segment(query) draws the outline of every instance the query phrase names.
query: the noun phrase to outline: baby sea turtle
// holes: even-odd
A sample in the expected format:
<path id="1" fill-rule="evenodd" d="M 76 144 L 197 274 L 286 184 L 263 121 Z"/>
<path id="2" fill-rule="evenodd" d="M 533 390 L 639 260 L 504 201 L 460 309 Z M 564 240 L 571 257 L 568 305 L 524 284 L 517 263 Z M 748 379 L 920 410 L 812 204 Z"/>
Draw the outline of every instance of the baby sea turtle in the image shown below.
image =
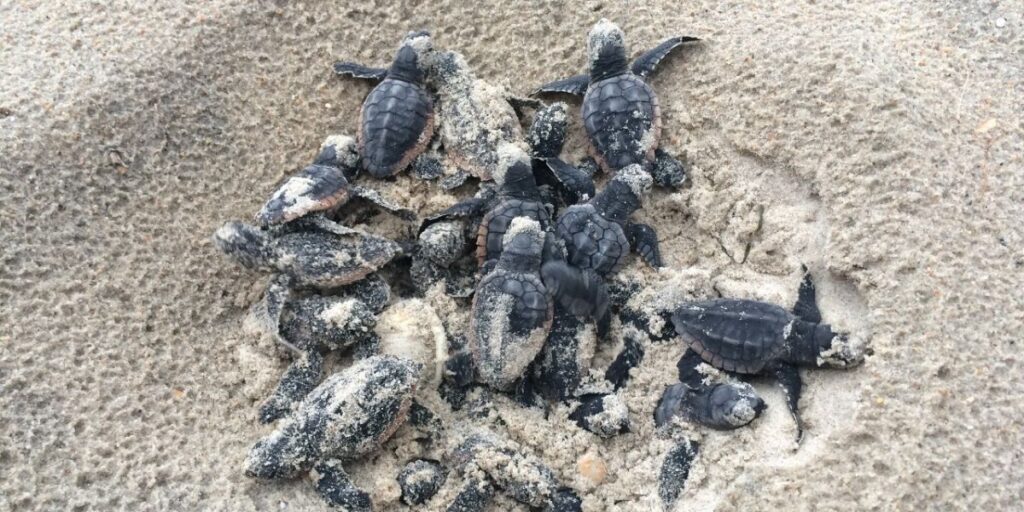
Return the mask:
<path id="1" fill-rule="evenodd" d="M 355 486 L 343 469 L 342 462 L 354 459 L 378 449 L 405 420 L 411 404 L 419 369 L 418 364 L 391 356 L 374 356 L 355 363 L 350 367 L 331 376 L 309 394 L 295 411 L 284 420 L 273 433 L 256 443 L 251 449 L 245 462 L 245 475 L 265 479 L 290 479 L 309 473 L 317 490 L 329 504 L 351 511 L 369 511 L 372 507 L 369 495 Z"/>
<path id="2" fill-rule="evenodd" d="M 640 56 L 629 67 L 624 32 L 608 19 L 601 19 L 591 30 L 588 37 L 589 74 L 579 75 L 540 86 L 537 92 L 559 92 L 584 96 L 581 113 L 591 144 L 591 154 L 606 172 L 612 172 L 633 164 L 640 164 L 649 170 L 657 158 L 672 158 L 664 153 L 656 154 L 661 134 L 661 116 L 658 97 L 645 80 L 668 54 L 684 43 L 699 40 L 693 37 L 673 37 Z M 680 176 L 666 178 L 666 184 L 683 181 Z"/>
<path id="3" fill-rule="evenodd" d="M 283 274 L 289 278 L 291 286 L 329 289 L 353 283 L 379 269 L 401 253 L 401 248 L 396 242 L 339 225 L 316 215 L 304 217 L 280 226 L 265 230 L 236 221 L 229 222 L 217 230 L 213 238 L 218 248 L 247 268 Z"/>
<path id="4" fill-rule="evenodd" d="M 471 322 L 468 342 L 478 377 L 487 384 L 497 389 L 506 390 L 520 377 L 542 347 L 551 325 L 553 306 L 540 274 L 545 237 L 537 220 L 520 217 L 511 220 L 503 241 L 503 251 L 493 270 L 484 276 L 479 283 L 473 300 Z"/>
<path id="5" fill-rule="evenodd" d="M 362 158 L 362 166 L 374 177 L 381 178 L 393 175 L 403 170 L 419 155 L 425 150 L 433 135 L 434 127 L 434 110 L 430 96 L 423 84 L 423 61 L 432 50 L 430 34 L 425 31 L 411 32 L 404 38 L 392 63 L 389 68 L 372 68 L 348 62 L 339 62 L 334 65 L 334 71 L 339 75 L 380 81 L 365 99 L 361 109 L 358 135 L 359 153 Z"/>
<path id="6" fill-rule="evenodd" d="M 455 166 L 482 180 L 490 180 L 501 164 L 497 152 L 502 143 L 510 143 L 522 140 L 522 129 L 515 111 L 510 103 L 511 96 L 504 89 L 477 78 L 470 69 L 464 57 L 460 53 L 449 51 L 435 51 L 430 54 L 427 65 L 427 80 L 436 89 L 438 96 L 437 112 L 441 121 L 438 134 L 446 155 Z"/>
<path id="7" fill-rule="evenodd" d="M 490 431 L 480 431 L 470 435 L 449 453 L 450 460 L 469 480 L 448 510 L 485 511 L 496 488 L 501 489 L 518 502 L 550 512 L 571 512 L 580 510 L 580 499 L 572 489 L 560 486 L 553 471 L 538 458 L 528 454 L 516 442 L 500 438 Z"/>
<path id="8" fill-rule="evenodd" d="M 380 276 L 373 274 L 365 279 L 344 287 L 341 294 L 327 296 L 314 293 L 299 295 L 288 287 L 287 277 L 279 276 L 271 280 L 264 297 L 257 309 L 257 317 L 262 319 L 269 332 L 281 343 L 295 352 L 295 356 L 272 395 L 260 406 L 258 418 L 263 424 L 275 421 L 289 412 L 292 406 L 309 393 L 321 379 L 324 359 L 322 352 L 337 350 L 359 343 L 372 344 L 375 340 L 376 315 L 382 311 L 390 298 L 389 286 Z"/>
<path id="9" fill-rule="evenodd" d="M 745 426 L 761 415 L 767 406 L 750 384 L 743 382 L 711 382 L 709 376 L 701 371 L 703 361 L 697 353 L 688 349 L 677 364 L 680 382 L 666 388 L 655 411 L 655 423 L 659 427 L 668 423 L 676 416 L 718 430 L 730 430 Z"/>
<path id="10" fill-rule="evenodd" d="M 792 314 L 777 305 L 751 300 L 721 299 L 685 304 L 677 308 L 672 315 L 672 322 L 691 350 L 713 367 L 737 374 L 768 374 L 776 376 L 786 394 L 788 407 L 797 424 L 797 439 L 801 439 L 803 428 L 798 409 L 802 383 L 798 368 L 826 366 L 844 368 L 855 366 L 863 360 L 864 348 L 861 343 L 851 342 L 848 335 L 834 332 L 829 325 L 823 323 L 816 302 L 815 288 L 809 273 L 805 273 Z"/>
<path id="11" fill-rule="evenodd" d="M 593 197 L 596 192 L 592 177 L 594 173 L 588 173 L 558 158 L 564 145 L 568 121 L 566 103 L 555 102 L 536 111 L 526 138 L 531 150 L 531 156 L 534 161 L 534 172 L 540 183 L 549 183 L 556 187 L 565 204 L 575 204 Z"/>
<path id="12" fill-rule="evenodd" d="M 513 219 L 521 216 L 537 221 L 542 231 L 546 232 L 550 224 L 550 212 L 541 200 L 533 174 L 529 156 L 515 144 L 505 143 L 498 149 L 500 163 L 497 167 L 493 176 L 498 188 L 499 202 L 485 214 L 480 224 L 476 246 L 478 263 L 482 266 L 489 261 L 495 261 L 501 256 L 503 239 Z"/>
<path id="13" fill-rule="evenodd" d="M 631 247 L 650 265 L 657 268 L 663 266 L 655 231 L 649 225 L 629 222 L 629 216 L 642 206 L 642 200 L 651 187 L 652 177 L 637 165 L 633 164 L 619 171 L 595 197 L 585 204 L 571 206 L 562 213 L 557 221 L 556 232 L 565 244 L 569 262 L 579 268 L 591 270 L 605 277 L 615 274 L 622 266 Z"/>
<path id="14" fill-rule="evenodd" d="M 306 167 L 283 182 L 256 215 L 256 222 L 264 227 L 288 222 L 311 213 L 329 211 L 340 207 L 354 198 L 361 198 L 405 220 L 412 220 L 415 216 L 413 212 L 384 199 L 377 191 L 351 184 L 349 179 L 357 173 L 359 158 L 354 137 L 342 135 L 335 135 L 327 138 L 321 148 L 321 152 L 311 165 Z"/>

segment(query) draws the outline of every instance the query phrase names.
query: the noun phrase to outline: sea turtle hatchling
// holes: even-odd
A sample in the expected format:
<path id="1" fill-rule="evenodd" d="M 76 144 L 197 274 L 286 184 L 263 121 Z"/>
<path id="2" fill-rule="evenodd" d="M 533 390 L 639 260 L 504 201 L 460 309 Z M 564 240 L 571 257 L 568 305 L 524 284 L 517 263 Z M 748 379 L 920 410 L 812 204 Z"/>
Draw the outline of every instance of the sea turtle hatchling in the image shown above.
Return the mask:
<path id="1" fill-rule="evenodd" d="M 342 226 L 314 214 L 265 230 L 237 221 L 228 222 L 215 232 L 213 239 L 218 248 L 243 266 L 251 269 L 282 274 L 288 277 L 291 286 L 330 289 L 356 282 L 382 267 L 401 253 L 401 247 L 394 241 Z"/>
<path id="2" fill-rule="evenodd" d="M 423 85 L 423 62 L 433 50 L 429 31 L 409 32 L 402 41 L 392 63 L 389 68 L 372 68 L 349 62 L 339 62 L 334 65 L 334 70 L 338 75 L 380 81 L 367 96 L 361 108 L 358 135 L 358 144 L 363 166 L 374 177 L 381 178 L 394 175 L 402 171 L 418 156 L 423 153 L 432 138 L 434 130 L 434 110 L 430 95 Z"/>
<path id="3" fill-rule="evenodd" d="M 797 425 L 797 440 L 801 440 L 803 429 L 798 407 L 802 386 L 798 367 L 828 367 L 849 368 L 862 362 L 865 349 L 863 343 L 844 334 L 834 332 L 828 324 L 824 324 L 817 306 L 815 287 L 809 272 L 805 274 L 799 289 L 797 302 L 792 313 L 774 304 L 751 300 L 721 299 L 683 304 L 672 312 L 672 323 L 690 350 L 711 366 L 735 374 L 767 374 L 774 375 L 786 393 L 787 405 Z M 680 366 L 681 372 L 689 370 L 682 360 Z M 730 398 L 723 403 L 731 407 L 734 401 Z M 683 359 L 696 359 L 684 352 Z M 714 413 L 717 403 L 709 409 Z"/>
<path id="4" fill-rule="evenodd" d="M 411 405 L 419 372 L 418 363 L 390 356 L 374 356 L 355 363 L 350 367 L 329 377 L 306 397 L 295 411 L 280 423 L 275 431 L 255 444 L 248 453 L 244 471 L 247 476 L 262 479 L 287 479 L 309 474 L 317 490 L 328 503 L 349 511 L 370 511 L 372 506 L 369 494 L 355 486 L 342 467 L 343 462 L 357 458 L 375 450 L 392 435 L 405 420 Z"/>
<path id="5" fill-rule="evenodd" d="M 324 352 L 338 350 L 358 344 L 372 345 L 378 340 L 374 328 L 377 321 L 376 317 L 386 306 L 390 298 L 390 290 L 386 281 L 377 274 L 372 275 L 338 290 L 339 294 L 323 295 L 316 293 L 300 294 L 290 288 L 286 276 L 277 276 L 270 281 L 262 301 L 254 308 L 257 317 L 277 341 L 293 352 L 293 359 L 274 391 L 259 407 L 258 419 L 262 424 L 275 421 L 289 412 L 291 408 L 314 388 L 323 376 Z"/>
<path id="6" fill-rule="evenodd" d="M 357 172 L 359 159 L 354 138 L 343 135 L 334 135 L 327 138 L 321 147 L 321 152 L 312 164 L 286 179 L 276 190 L 256 215 L 256 222 L 263 227 L 285 223 L 312 213 L 334 210 L 344 205 L 354 198 L 361 198 L 376 205 L 383 210 L 396 215 L 405 220 L 411 220 L 416 217 L 411 210 L 405 209 L 383 198 L 377 191 L 349 183 Z"/>
<path id="7" fill-rule="evenodd" d="M 582 269 L 589 269 L 606 278 L 614 274 L 624 265 L 626 255 L 633 249 L 652 267 L 663 267 L 656 232 L 649 225 L 629 222 L 629 216 L 642 206 L 642 201 L 649 191 L 652 183 L 651 176 L 634 163 L 619 171 L 595 197 L 584 204 L 570 206 L 558 217 L 555 231 L 565 244 L 568 262 Z"/>
<path id="8" fill-rule="evenodd" d="M 668 154 L 658 151 L 661 132 L 661 114 L 657 95 L 645 80 L 668 54 L 683 44 L 699 40 L 693 37 L 673 37 L 640 56 L 629 67 L 624 33 L 618 26 L 606 19 L 601 19 L 590 31 L 588 38 L 589 73 L 548 83 L 538 88 L 537 93 L 558 92 L 584 96 L 581 113 L 591 145 L 590 153 L 606 172 L 613 172 L 632 164 L 639 164 L 650 170 L 654 167 L 671 172 L 665 176 L 658 176 L 659 186 L 678 187 L 685 177 L 681 165 L 654 165 L 656 159 L 672 159 Z"/>

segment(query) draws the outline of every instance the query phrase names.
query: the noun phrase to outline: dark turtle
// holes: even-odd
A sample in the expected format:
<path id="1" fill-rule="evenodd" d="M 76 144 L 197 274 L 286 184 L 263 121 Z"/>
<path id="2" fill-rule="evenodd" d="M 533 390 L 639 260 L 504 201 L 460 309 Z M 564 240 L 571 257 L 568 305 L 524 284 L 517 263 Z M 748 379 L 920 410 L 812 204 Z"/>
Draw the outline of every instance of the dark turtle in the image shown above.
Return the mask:
<path id="1" fill-rule="evenodd" d="M 275 431 L 252 446 L 245 463 L 245 475 L 265 479 L 288 479 L 310 474 L 319 493 L 330 504 L 352 511 L 368 511 L 372 509 L 369 495 L 355 486 L 342 467 L 342 462 L 354 459 L 378 449 L 406 419 L 420 369 L 417 363 L 390 356 L 376 356 L 356 362 L 350 367 L 328 378 L 305 398 L 297 409 L 282 422 Z"/>
<path id="2" fill-rule="evenodd" d="M 847 335 L 834 333 L 828 324 L 821 323 L 821 316 L 815 301 L 815 288 L 810 275 L 806 273 L 800 287 L 797 302 L 792 313 L 776 305 L 752 300 L 720 299 L 684 304 L 672 313 L 672 323 L 691 351 L 713 367 L 737 374 L 770 374 L 776 377 L 786 393 L 788 406 L 797 424 L 797 439 L 801 439 L 803 428 L 798 409 L 802 383 L 798 368 L 828 366 L 846 368 L 859 364 L 863 358 L 863 347 L 858 343 L 851 343 Z M 681 372 L 688 366 L 681 361 Z M 683 359 L 695 357 L 684 354 Z"/>
<path id="3" fill-rule="evenodd" d="M 640 56 L 629 67 L 624 32 L 612 22 L 602 18 L 591 30 L 588 37 L 589 74 L 579 75 L 540 86 L 537 92 L 559 92 L 584 96 L 581 113 L 591 144 L 590 153 L 606 172 L 613 172 L 632 164 L 639 164 L 649 170 L 656 159 L 672 158 L 664 153 L 656 154 L 661 134 L 661 117 L 658 97 L 645 80 L 668 54 L 684 43 L 699 40 L 693 37 L 673 37 Z M 678 186 L 684 176 L 667 176 L 660 184 Z"/>
<path id="4" fill-rule="evenodd" d="M 354 175 L 358 165 L 355 138 L 342 135 L 327 137 L 322 147 L 321 152 L 313 163 L 284 181 L 256 215 L 256 222 L 264 227 L 288 222 L 311 213 L 333 210 L 347 203 L 353 198 L 362 198 L 408 221 L 416 217 L 413 212 L 384 199 L 378 192 L 356 185 L 350 184 L 348 176 Z"/>
<path id="5" fill-rule="evenodd" d="M 554 185 L 565 204 L 575 204 L 593 197 L 596 192 L 591 173 L 581 170 L 559 158 L 564 144 L 568 120 L 566 103 L 555 102 L 536 111 L 533 121 L 527 134 L 527 141 L 530 147 L 535 175 L 540 183 Z"/>
<path id="6" fill-rule="evenodd" d="M 229 222 L 216 231 L 213 238 L 218 248 L 244 266 L 252 269 L 283 274 L 288 277 L 292 286 L 328 289 L 353 283 L 379 269 L 401 253 L 401 248 L 396 242 L 339 225 L 316 215 L 305 217 L 273 229 L 265 230 L 236 221 Z"/>
<path id="7" fill-rule="evenodd" d="M 374 344 L 377 336 L 375 332 L 376 314 L 381 312 L 390 298 L 390 290 L 386 281 L 375 274 L 339 290 L 342 294 L 326 296 L 315 293 L 298 295 L 288 287 L 287 277 L 278 276 L 270 281 L 263 300 L 256 309 L 257 315 L 264 323 L 269 332 L 281 343 L 295 352 L 295 356 L 272 395 L 260 405 L 258 417 L 261 423 L 269 423 L 287 414 L 293 405 L 309 393 L 322 378 L 324 352 L 338 350 L 359 343 Z"/>
<path id="8" fill-rule="evenodd" d="M 503 144 L 499 151 L 502 163 L 494 176 L 498 189 L 499 202 L 485 214 L 480 224 L 476 245 L 478 264 L 482 266 L 487 262 L 496 260 L 501 256 L 503 239 L 513 219 L 520 217 L 530 218 L 538 222 L 542 231 L 547 231 L 550 224 L 550 215 L 546 206 L 542 203 L 532 171 L 529 156 L 515 144 Z"/>
<path id="9" fill-rule="evenodd" d="M 498 151 L 502 143 L 513 143 L 522 140 L 522 129 L 514 108 L 509 102 L 511 97 L 504 89 L 477 78 L 473 73 L 462 55 L 452 51 L 433 51 L 427 61 L 427 80 L 436 89 L 438 97 L 437 109 L 440 120 L 438 134 L 447 158 L 458 168 L 482 180 L 490 180 L 500 165 Z"/>
<path id="10" fill-rule="evenodd" d="M 506 390 L 520 377 L 542 347 L 551 325 L 553 305 L 540 275 L 543 248 L 546 239 L 538 221 L 519 216 L 510 223 L 503 242 L 504 250 L 493 271 L 485 275 L 477 286 L 473 301 L 471 322 L 468 342 L 479 379 L 494 388 Z"/>
<path id="11" fill-rule="evenodd" d="M 470 479 L 448 510 L 461 510 L 484 511 L 497 487 L 519 502 L 551 512 L 568 512 L 579 509 L 579 497 L 569 488 L 560 486 L 554 472 L 538 458 L 528 454 L 516 442 L 501 438 L 489 431 L 480 431 L 470 435 L 449 453 L 450 462 Z"/>
<path id="12" fill-rule="evenodd" d="M 373 68 L 346 62 L 339 62 L 334 65 L 334 71 L 339 75 L 380 81 L 365 99 L 361 109 L 358 134 L 359 152 L 362 158 L 362 166 L 374 177 L 381 178 L 394 175 L 403 170 L 426 149 L 434 130 L 434 111 L 430 96 L 423 85 L 423 60 L 432 50 L 430 35 L 427 31 L 409 32 L 403 40 L 389 69 Z"/>
<path id="13" fill-rule="evenodd" d="M 650 175 L 635 164 L 620 170 L 597 195 L 586 204 L 569 206 L 559 217 L 555 230 L 565 244 L 568 262 L 582 269 L 589 269 L 607 278 L 620 270 L 631 247 L 652 267 L 663 267 L 656 234 L 652 228 L 645 224 L 629 222 L 628 218 L 633 212 L 641 207 L 643 198 L 649 190 L 652 182 Z"/>
<path id="14" fill-rule="evenodd" d="M 443 467 L 438 461 L 426 459 L 417 459 L 407 464 L 398 475 L 397 480 L 402 491 L 402 501 L 410 506 L 423 504 L 437 493 L 446 480 L 446 475 Z"/>

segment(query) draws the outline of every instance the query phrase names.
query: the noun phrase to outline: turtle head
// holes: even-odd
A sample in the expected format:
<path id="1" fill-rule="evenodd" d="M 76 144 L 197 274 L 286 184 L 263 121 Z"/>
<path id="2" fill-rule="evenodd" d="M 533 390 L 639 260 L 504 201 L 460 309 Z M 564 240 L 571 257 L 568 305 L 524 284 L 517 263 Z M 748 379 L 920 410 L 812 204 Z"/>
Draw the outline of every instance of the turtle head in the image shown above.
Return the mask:
<path id="1" fill-rule="evenodd" d="M 506 142 L 499 144 L 497 152 L 497 165 L 493 174 L 494 179 L 499 188 L 499 192 L 506 197 L 521 199 L 536 199 L 538 193 L 529 155 L 516 144 Z"/>
<path id="2" fill-rule="evenodd" d="M 866 348 L 867 344 L 864 338 L 846 333 L 833 333 L 827 324 L 818 324 L 815 328 L 814 337 L 820 348 L 817 358 L 818 366 L 843 369 L 855 367 L 863 363 L 867 351 Z"/>
<path id="3" fill-rule="evenodd" d="M 428 31 L 422 30 L 410 32 L 403 39 L 389 71 L 389 77 L 395 78 L 417 83 L 423 80 L 428 57 L 433 51 L 432 40 Z"/>
<path id="4" fill-rule="evenodd" d="M 538 221 L 527 217 L 516 217 L 511 222 L 502 240 L 503 251 L 500 258 L 500 262 L 507 266 L 511 264 L 515 269 L 524 270 L 531 269 L 535 271 L 539 268 L 544 247 L 545 237 Z"/>
<path id="5" fill-rule="evenodd" d="M 593 204 L 596 210 L 609 220 L 620 223 L 624 222 L 633 212 L 642 207 L 643 200 L 649 192 L 653 184 L 653 178 L 637 164 L 633 164 L 617 171 L 615 175 L 608 183 L 593 199 Z"/>
<path id="6" fill-rule="evenodd" d="M 565 141 L 568 122 L 567 105 L 563 102 L 555 102 L 537 111 L 527 136 L 527 140 L 532 151 L 539 158 L 549 158 L 556 157 L 560 154 Z"/>
<path id="7" fill-rule="evenodd" d="M 320 152 L 314 161 L 314 164 L 331 166 L 340 168 L 347 179 L 352 180 L 358 175 L 359 165 L 359 157 L 356 138 L 348 135 L 330 135 L 325 139 L 320 148 Z"/>
<path id="8" fill-rule="evenodd" d="M 627 50 L 623 31 L 614 23 L 606 19 L 601 19 L 591 30 L 588 37 L 588 52 L 591 80 L 598 80 L 623 73 L 627 70 L 628 61 L 626 55 Z"/>
<path id="9" fill-rule="evenodd" d="M 303 461 L 308 461 L 314 458 L 311 454 L 303 453 L 303 436 L 290 435 L 280 430 L 254 444 L 245 461 L 244 474 L 249 477 L 263 479 L 285 479 L 295 477 L 308 468 L 303 467 Z"/>
<path id="10" fill-rule="evenodd" d="M 269 237 L 262 229 L 237 221 L 230 221 L 217 230 L 213 236 L 214 243 L 220 250 L 247 268 L 265 270 L 270 270 L 271 263 L 275 256 L 275 252 Z"/>
<path id="11" fill-rule="evenodd" d="M 424 67 L 429 81 L 436 87 L 453 87 L 457 86 L 468 87 L 472 85 L 472 74 L 465 59 L 461 54 L 451 51 L 433 51 L 425 58 Z"/>

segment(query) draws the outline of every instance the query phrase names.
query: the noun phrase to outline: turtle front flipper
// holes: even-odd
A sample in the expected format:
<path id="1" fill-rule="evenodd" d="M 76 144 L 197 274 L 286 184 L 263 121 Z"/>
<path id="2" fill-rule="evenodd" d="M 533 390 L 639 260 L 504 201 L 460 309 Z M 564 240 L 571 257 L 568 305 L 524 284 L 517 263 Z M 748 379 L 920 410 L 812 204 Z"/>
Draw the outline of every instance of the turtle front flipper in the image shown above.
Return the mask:
<path id="1" fill-rule="evenodd" d="M 323 368 L 323 356 L 316 350 L 309 350 L 294 360 L 289 366 L 272 395 L 265 400 L 259 409 L 258 418 L 260 422 L 265 424 L 270 423 L 282 417 L 290 412 L 292 405 L 301 400 L 314 389 L 322 376 Z"/>
<path id="2" fill-rule="evenodd" d="M 793 313 L 804 321 L 812 323 L 820 323 L 822 320 L 819 308 L 816 303 L 816 288 L 811 277 L 810 273 L 804 265 L 802 268 L 804 274 L 799 288 L 798 299 L 793 308 Z"/>
<path id="3" fill-rule="evenodd" d="M 276 341 L 293 350 L 300 351 L 296 346 L 285 340 L 281 333 L 281 319 L 284 308 L 291 295 L 289 280 L 285 275 L 277 274 L 269 282 L 262 301 L 253 306 L 253 312 L 256 318 L 263 326 L 265 330 L 271 334 Z"/>
<path id="4" fill-rule="evenodd" d="M 595 187 L 592 176 L 581 170 L 556 157 L 545 159 L 545 163 L 556 179 L 559 185 L 559 191 L 565 203 L 571 205 L 586 201 L 595 196 Z"/>
<path id="5" fill-rule="evenodd" d="M 549 261 L 542 266 L 541 273 L 545 286 L 559 304 L 573 314 L 579 316 L 589 316 L 595 319 L 598 329 L 598 336 L 603 337 L 607 334 L 610 324 L 610 317 L 609 298 L 607 288 L 603 280 L 594 272 L 581 270 L 561 261 Z"/>
<path id="6" fill-rule="evenodd" d="M 339 460 L 328 460 L 319 462 L 314 466 L 311 474 L 314 486 L 326 502 L 348 512 L 368 512 L 372 510 L 371 500 L 369 494 L 355 486 L 351 479 L 344 470 Z"/>
<path id="7" fill-rule="evenodd" d="M 626 226 L 626 233 L 629 239 L 630 245 L 635 252 L 649 265 L 654 268 L 660 268 L 665 266 L 660 253 L 659 244 L 655 230 L 650 225 L 639 223 L 631 223 Z"/>
<path id="8" fill-rule="evenodd" d="M 407 221 L 415 220 L 416 216 L 412 210 L 403 207 L 383 197 L 378 191 L 360 186 L 354 185 L 349 188 L 352 195 L 363 199 L 370 202 L 385 211 Z"/>
<path id="9" fill-rule="evenodd" d="M 796 442 L 799 444 L 802 439 L 804 428 L 802 420 L 799 413 L 799 402 L 802 390 L 802 380 L 800 376 L 798 367 L 792 365 L 780 363 L 773 370 L 774 374 L 785 393 L 788 408 L 796 424 Z"/>
<path id="10" fill-rule="evenodd" d="M 630 377 L 629 371 L 638 366 L 642 362 L 645 352 L 643 347 L 634 330 L 625 330 L 622 337 L 623 341 L 623 348 L 605 371 L 604 378 L 613 385 L 613 389 L 617 390 L 623 387 L 628 381 Z"/>
<path id="11" fill-rule="evenodd" d="M 544 93 L 563 93 L 580 96 L 584 94 L 589 86 L 590 80 L 589 74 L 582 74 L 563 79 L 550 82 L 539 87 L 530 95 L 536 95 Z"/>
<path id="12" fill-rule="evenodd" d="M 668 56 L 671 52 L 685 43 L 700 41 L 699 38 L 688 36 L 681 36 L 668 39 L 654 48 L 644 53 L 634 61 L 631 67 L 632 72 L 637 75 L 643 77 L 647 77 L 652 74 L 663 59 Z"/>
<path id="13" fill-rule="evenodd" d="M 384 80 L 388 72 L 388 68 L 378 68 L 365 66 L 350 62 L 344 62 L 338 61 L 333 66 L 334 73 L 340 76 L 345 76 L 362 79 L 377 81 Z"/>
<path id="14" fill-rule="evenodd" d="M 699 444 L 695 441 L 685 439 L 673 447 L 666 455 L 659 474 L 658 489 L 658 494 L 666 508 L 670 509 L 682 492 L 685 485 L 694 460 L 699 452 Z"/>

